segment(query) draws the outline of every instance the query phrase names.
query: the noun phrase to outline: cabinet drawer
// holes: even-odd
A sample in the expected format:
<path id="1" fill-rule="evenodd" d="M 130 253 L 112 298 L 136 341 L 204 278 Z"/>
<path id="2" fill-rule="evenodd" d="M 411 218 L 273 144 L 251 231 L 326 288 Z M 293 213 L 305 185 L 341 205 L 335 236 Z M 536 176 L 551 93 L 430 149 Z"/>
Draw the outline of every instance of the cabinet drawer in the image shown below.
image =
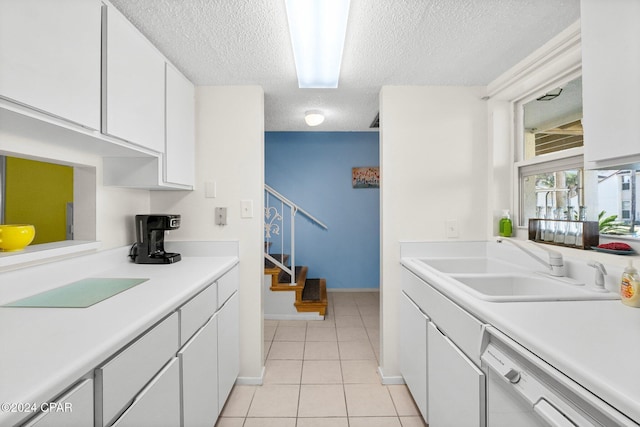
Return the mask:
<path id="1" fill-rule="evenodd" d="M 24 427 L 83 427 L 93 425 L 93 380 L 89 379 L 85 379 L 73 387 L 67 392 L 59 398 L 55 400 L 55 404 L 48 405 L 48 412 L 43 412 L 22 426 Z"/>
<path id="2" fill-rule="evenodd" d="M 179 364 L 177 358 L 173 358 L 139 394 L 131 405 L 111 427 L 144 427 L 167 426 L 180 426 L 180 387 Z"/>
<path id="3" fill-rule="evenodd" d="M 217 301 L 217 290 L 215 285 L 211 285 L 198 294 L 179 309 L 180 317 L 180 346 L 184 345 L 197 330 L 204 325 L 209 318 L 214 314 L 218 306 Z"/>
<path id="4" fill-rule="evenodd" d="M 428 315 L 432 322 L 476 364 L 480 366 L 480 344 L 482 333 L 482 322 L 457 305 L 407 269 L 403 267 L 402 288 L 420 308 L 424 312 Z"/>
<path id="5" fill-rule="evenodd" d="M 239 272 L 238 267 L 234 267 L 233 269 L 228 272 L 218 279 L 217 283 L 218 295 L 218 308 L 220 308 L 234 292 L 238 290 L 239 276 Z"/>
<path id="6" fill-rule="evenodd" d="M 96 369 L 95 375 L 96 387 L 96 424 L 102 426 L 106 425 L 116 417 L 177 351 L 179 329 L 177 312 L 173 314 L 144 334 L 112 359 L 102 366 Z"/>

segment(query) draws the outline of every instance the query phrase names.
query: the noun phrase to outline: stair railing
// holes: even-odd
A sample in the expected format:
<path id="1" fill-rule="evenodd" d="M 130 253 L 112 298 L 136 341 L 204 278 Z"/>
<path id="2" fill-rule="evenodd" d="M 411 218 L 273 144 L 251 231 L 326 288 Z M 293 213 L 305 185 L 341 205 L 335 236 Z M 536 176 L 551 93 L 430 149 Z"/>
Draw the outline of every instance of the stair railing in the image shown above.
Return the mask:
<path id="1" fill-rule="evenodd" d="M 295 224 L 296 214 L 299 212 L 313 223 L 325 230 L 329 229 L 326 225 L 311 214 L 269 186 L 265 184 L 265 219 L 264 223 L 265 237 L 264 257 L 290 275 L 291 279 L 290 285 L 296 285 L 295 268 Z M 290 254 L 290 266 L 286 267 L 283 254 L 279 260 L 268 252 L 275 236 L 280 236 L 279 242 L 281 254 L 285 253 L 286 245 L 288 242 Z M 285 242 L 285 233 L 287 230 L 286 224 L 288 218 L 289 241 Z"/>

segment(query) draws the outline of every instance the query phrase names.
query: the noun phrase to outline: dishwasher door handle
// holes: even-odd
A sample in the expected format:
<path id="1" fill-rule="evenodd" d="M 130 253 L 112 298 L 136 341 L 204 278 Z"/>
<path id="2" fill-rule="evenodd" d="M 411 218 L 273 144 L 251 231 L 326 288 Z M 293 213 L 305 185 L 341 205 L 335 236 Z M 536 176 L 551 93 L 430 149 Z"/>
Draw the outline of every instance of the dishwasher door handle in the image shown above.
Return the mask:
<path id="1" fill-rule="evenodd" d="M 543 419 L 550 425 L 554 427 L 576 427 L 576 425 L 570 420 L 560 411 L 556 407 L 552 405 L 545 399 L 540 399 L 533 407 L 535 413 Z"/>

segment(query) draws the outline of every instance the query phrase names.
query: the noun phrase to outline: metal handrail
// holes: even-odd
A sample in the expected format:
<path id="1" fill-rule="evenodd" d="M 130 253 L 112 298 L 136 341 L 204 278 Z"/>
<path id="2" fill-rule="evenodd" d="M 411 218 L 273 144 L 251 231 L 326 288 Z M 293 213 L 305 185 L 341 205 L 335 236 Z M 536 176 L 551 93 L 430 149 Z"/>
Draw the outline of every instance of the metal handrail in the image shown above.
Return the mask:
<path id="1" fill-rule="evenodd" d="M 265 210 L 265 237 L 267 240 L 271 239 L 271 233 L 278 235 L 280 234 L 280 227 L 277 221 L 283 224 L 284 205 L 288 206 L 290 210 L 290 239 L 291 255 L 290 253 L 291 266 L 288 267 L 274 257 L 269 254 L 267 245 L 265 245 L 264 257 L 290 275 L 291 279 L 290 285 L 296 285 L 295 270 L 295 217 L 297 212 L 301 213 L 324 230 L 329 230 L 326 225 L 311 214 L 281 194 L 271 187 L 265 184 L 266 197 Z M 269 195 L 273 196 L 280 201 L 281 210 L 279 213 L 276 207 L 269 205 Z M 281 247 L 284 252 L 284 233 L 281 236 Z"/>
<path id="2" fill-rule="evenodd" d="M 328 231 L 328 227 L 326 225 L 311 214 L 281 194 L 271 187 L 265 183 L 265 190 L 270 193 L 296 211 L 298 211 L 304 215 L 322 228 Z"/>

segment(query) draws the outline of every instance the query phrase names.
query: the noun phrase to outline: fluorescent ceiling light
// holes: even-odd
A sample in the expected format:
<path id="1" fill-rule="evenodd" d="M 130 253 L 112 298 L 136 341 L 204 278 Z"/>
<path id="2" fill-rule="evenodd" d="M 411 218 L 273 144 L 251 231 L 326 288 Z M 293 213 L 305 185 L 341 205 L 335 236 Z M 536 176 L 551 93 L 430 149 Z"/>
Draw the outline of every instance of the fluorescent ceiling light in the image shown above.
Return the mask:
<path id="1" fill-rule="evenodd" d="M 311 110 L 306 112 L 305 113 L 305 121 L 307 125 L 312 127 L 320 125 L 324 120 L 325 118 L 323 114 L 320 111 L 316 110 Z"/>
<path id="2" fill-rule="evenodd" d="M 346 30 L 350 0 L 286 0 L 286 7 L 299 85 L 300 88 L 337 88 L 338 84 Z"/>

